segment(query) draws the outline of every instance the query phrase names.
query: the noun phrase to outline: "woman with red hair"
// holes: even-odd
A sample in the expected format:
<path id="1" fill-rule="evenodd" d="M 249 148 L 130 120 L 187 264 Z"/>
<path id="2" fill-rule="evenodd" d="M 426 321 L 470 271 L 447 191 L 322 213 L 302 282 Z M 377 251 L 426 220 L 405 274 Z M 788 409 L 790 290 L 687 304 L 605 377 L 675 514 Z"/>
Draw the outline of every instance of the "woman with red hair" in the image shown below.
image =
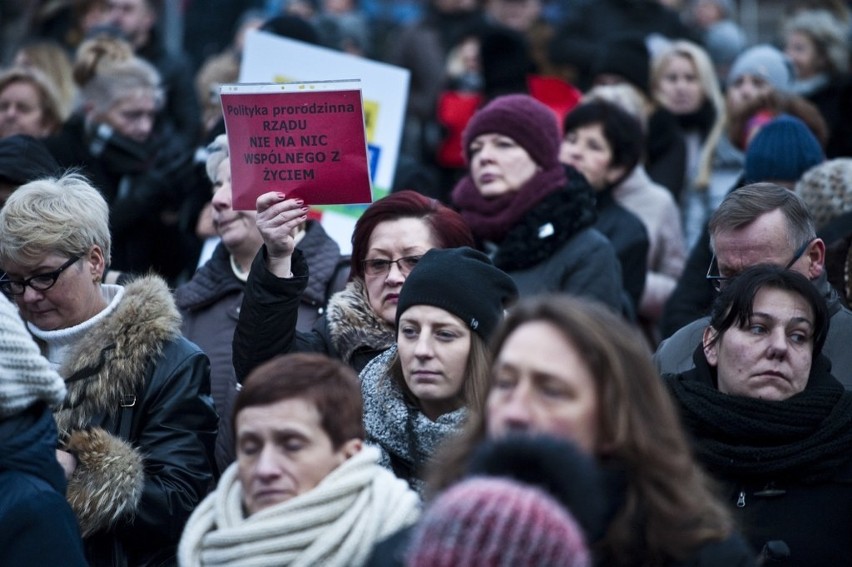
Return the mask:
<path id="1" fill-rule="evenodd" d="M 353 234 L 350 279 L 345 289 L 332 297 L 323 317 L 309 333 L 296 332 L 296 321 L 300 297 L 308 282 L 307 265 L 301 253 L 296 249 L 292 234 L 295 227 L 306 219 L 307 209 L 302 202 L 276 192 L 265 193 L 257 201 L 257 222 L 264 244 L 251 269 L 234 338 L 234 364 L 238 379 L 242 380 L 253 368 L 276 355 L 289 352 L 321 352 L 342 360 L 360 372 L 368 362 L 394 344 L 396 337 L 396 309 L 400 290 L 406 278 L 421 257 L 431 248 L 451 248 L 473 245 L 473 236 L 461 216 L 439 202 L 412 191 L 400 191 L 374 202 L 357 221 Z"/>

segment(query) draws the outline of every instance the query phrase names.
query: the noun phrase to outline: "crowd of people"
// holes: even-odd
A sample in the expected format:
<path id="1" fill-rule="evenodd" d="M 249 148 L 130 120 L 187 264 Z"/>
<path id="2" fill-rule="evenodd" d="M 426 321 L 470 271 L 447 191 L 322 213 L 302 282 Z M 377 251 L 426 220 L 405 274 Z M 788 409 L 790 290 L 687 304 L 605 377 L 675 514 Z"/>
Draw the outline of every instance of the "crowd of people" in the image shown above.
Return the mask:
<path id="1" fill-rule="evenodd" d="M 396 2 L 373 0 L 193 0 L 173 5 L 157 0 L 66 0 L 0 9 L 0 59 L 0 475 L 0 556 L 4 565 L 206 565 L 700 567 L 848 565 L 852 558 L 852 6 L 840 0 L 787 0 L 773 42 L 748 39 L 731 0 L 431 0 Z M 411 80 L 394 184 L 360 213 L 348 242 L 338 242 L 303 200 L 271 187 L 250 211 L 234 209 L 230 147 L 217 94 L 219 85 L 238 81 L 245 35 L 256 30 L 408 68 Z M 182 35 L 169 26 L 178 12 L 184 23 Z"/>

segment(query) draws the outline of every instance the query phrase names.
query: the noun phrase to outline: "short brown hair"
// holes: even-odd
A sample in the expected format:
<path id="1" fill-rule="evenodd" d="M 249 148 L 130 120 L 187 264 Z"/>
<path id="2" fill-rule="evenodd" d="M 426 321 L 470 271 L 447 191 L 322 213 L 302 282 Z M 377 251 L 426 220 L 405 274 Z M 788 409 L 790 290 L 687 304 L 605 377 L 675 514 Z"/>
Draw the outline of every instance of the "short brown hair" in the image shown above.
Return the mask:
<path id="1" fill-rule="evenodd" d="M 236 430 L 237 416 L 244 408 L 270 405 L 283 400 L 301 398 L 314 404 L 320 414 L 321 426 L 331 440 L 333 448 L 337 450 L 348 440 L 366 438 L 363 423 L 363 406 L 359 382 L 354 370 L 337 360 L 321 354 L 311 353 L 295 353 L 276 357 L 259 366 L 249 374 L 235 400 L 232 417 L 233 438 L 237 439 Z"/>

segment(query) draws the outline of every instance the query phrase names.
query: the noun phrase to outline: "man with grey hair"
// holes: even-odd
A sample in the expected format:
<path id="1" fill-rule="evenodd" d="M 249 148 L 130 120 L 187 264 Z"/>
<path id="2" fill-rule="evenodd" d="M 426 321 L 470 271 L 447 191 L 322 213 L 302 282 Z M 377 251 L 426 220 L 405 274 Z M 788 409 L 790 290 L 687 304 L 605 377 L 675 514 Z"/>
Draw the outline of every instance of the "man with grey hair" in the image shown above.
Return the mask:
<path id="1" fill-rule="evenodd" d="M 829 330 L 823 353 L 831 362 L 833 375 L 848 389 L 852 391 L 852 311 L 844 307 L 837 293 L 828 282 L 825 267 L 825 244 L 816 234 L 812 217 L 803 201 L 794 193 L 780 186 L 768 183 L 754 183 L 731 192 L 712 216 L 709 226 L 713 256 L 706 276 L 718 290 L 731 278 L 746 268 L 759 264 L 772 264 L 796 271 L 808 277 L 826 298 L 831 318 Z M 660 345 L 653 357 L 660 374 L 683 372 L 693 367 L 693 354 L 702 341 L 702 335 L 709 322 L 709 317 L 704 317 L 685 326 Z"/>

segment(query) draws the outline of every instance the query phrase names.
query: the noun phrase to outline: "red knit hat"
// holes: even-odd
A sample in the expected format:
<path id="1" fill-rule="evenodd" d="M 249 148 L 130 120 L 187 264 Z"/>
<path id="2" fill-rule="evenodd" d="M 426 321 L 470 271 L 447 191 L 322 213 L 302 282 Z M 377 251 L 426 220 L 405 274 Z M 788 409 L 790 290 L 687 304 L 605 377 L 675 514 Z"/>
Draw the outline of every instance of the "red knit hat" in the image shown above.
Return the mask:
<path id="1" fill-rule="evenodd" d="M 469 151 L 471 142 L 478 136 L 484 134 L 499 134 L 511 138 L 528 152 L 531 158 L 540 166 L 546 170 L 559 165 L 558 155 L 561 142 L 561 133 L 557 115 L 546 106 L 528 95 L 514 94 L 495 98 L 474 115 L 463 132 L 463 150 L 468 163 L 470 158 Z"/>
<path id="2" fill-rule="evenodd" d="M 585 567 L 590 566 L 590 555 L 581 530 L 567 510 L 542 491 L 529 485 L 504 478 L 488 477 L 473 477 L 450 488 L 434 501 L 415 528 L 406 556 L 406 567 L 454 567 L 459 565 L 544 567 L 548 566 Z"/>

